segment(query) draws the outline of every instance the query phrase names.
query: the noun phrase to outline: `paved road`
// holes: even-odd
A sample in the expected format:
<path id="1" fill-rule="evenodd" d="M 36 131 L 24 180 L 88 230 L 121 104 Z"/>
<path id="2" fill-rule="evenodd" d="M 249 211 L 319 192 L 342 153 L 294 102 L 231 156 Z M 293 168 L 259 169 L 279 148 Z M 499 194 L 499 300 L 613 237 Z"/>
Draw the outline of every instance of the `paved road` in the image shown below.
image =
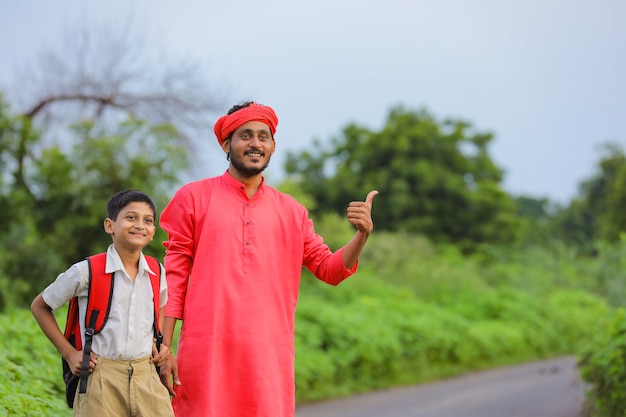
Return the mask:
<path id="1" fill-rule="evenodd" d="M 585 388 L 576 369 L 576 362 L 574 357 L 563 357 L 549 360 L 466 375 L 433 383 L 366 394 L 348 398 L 297 407 L 296 417 L 582 417 L 581 409 L 585 396 Z"/>

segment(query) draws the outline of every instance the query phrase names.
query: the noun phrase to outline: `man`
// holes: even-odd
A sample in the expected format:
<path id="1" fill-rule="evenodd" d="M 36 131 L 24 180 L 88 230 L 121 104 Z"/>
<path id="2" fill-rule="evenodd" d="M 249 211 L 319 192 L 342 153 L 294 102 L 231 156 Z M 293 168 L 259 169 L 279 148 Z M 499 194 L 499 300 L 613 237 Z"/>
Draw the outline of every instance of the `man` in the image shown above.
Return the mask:
<path id="1" fill-rule="evenodd" d="M 319 279 L 335 286 L 356 271 L 359 256 L 372 230 L 371 207 L 376 191 L 369 192 L 365 202 L 351 202 L 347 210 L 348 219 L 357 229 L 355 236 L 334 254 L 315 231 L 306 209 L 291 197 L 267 185 L 262 174 L 275 150 L 275 134 L 278 120 L 272 108 L 251 101 L 235 106 L 215 123 L 214 131 L 230 165 L 223 175 L 190 183 L 179 189 L 162 214 L 160 225 L 168 234 L 165 261 L 169 292 L 163 328 L 164 344 L 170 347 L 177 319 L 183 321 L 177 357 L 161 368 L 161 378 L 174 396 L 173 405 L 177 417 L 293 417 L 295 411 L 294 359 L 294 321 L 302 266 L 306 267 Z"/>

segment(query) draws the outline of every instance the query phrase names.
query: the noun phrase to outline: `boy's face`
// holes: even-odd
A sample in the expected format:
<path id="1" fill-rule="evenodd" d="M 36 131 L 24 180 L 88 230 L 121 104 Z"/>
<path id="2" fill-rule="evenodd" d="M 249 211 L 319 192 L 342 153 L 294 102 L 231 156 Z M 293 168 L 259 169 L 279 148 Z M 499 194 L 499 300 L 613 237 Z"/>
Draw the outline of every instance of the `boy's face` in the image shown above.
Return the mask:
<path id="1" fill-rule="evenodd" d="M 112 236 L 113 241 L 119 249 L 123 248 L 131 251 L 143 249 L 152 240 L 156 230 L 154 214 L 152 210 L 148 204 L 144 202 L 131 202 L 120 211 L 116 219 L 107 218 L 104 222 L 105 231 Z"/>

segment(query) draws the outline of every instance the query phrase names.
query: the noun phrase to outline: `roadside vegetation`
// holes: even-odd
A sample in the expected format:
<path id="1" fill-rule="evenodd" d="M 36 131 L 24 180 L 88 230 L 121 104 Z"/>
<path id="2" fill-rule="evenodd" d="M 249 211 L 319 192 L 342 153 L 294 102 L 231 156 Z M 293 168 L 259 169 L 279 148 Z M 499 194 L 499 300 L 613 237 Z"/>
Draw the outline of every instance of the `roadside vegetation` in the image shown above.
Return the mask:
<path id="1" fill-rule="evenodd" d="M 422 238 L 399 234 L 379 233 L 369 243 L 358 274 L 337 287 L 329 287 L 304 273 L 296 324 L 296 377 L 298 402 L 302 403 L 407 384 L 419 383 L 475 370 L 568 354 L 582 354 L 604 322 L 616 312 L 603 297 L 591 288 L 594 279 L 599 281 L 610 256 L 601 252 L 595 259 L 542 256 L 538 253 L 517 251 L 516 256 L 486 263 L 482 258 L 465 256 L 450 247 L 438 249 Z M 0 315 L 0 336 L 3 341 L 0 365 L 9 373 L 0 387 L 0 415 L 70 416 L 71 412 L 65 404 L 59 354 L 41 332 L 27 309 L 18 307 Z M 576 284 L 578 271 L 588 271 L 585 285 Z M 614 331 L 623 327 L 623 311 L 613 325 Z M 65 311 L 56 312 L 60 322 L 64 323 Z M 529 257 L 536 260 L 531 267 L 526 263 Z M 603 345 L 593 343 L 595 350 Z"/>

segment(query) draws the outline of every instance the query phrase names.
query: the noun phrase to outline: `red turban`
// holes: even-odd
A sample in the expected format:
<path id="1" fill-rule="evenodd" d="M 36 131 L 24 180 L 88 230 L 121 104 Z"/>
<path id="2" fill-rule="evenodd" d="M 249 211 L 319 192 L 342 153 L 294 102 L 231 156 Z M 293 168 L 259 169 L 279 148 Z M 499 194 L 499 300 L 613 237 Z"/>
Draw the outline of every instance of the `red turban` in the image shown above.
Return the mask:
<path id="1" fill-rule="evenodd" d="M 244 124 L 251 121 L 257 121 L 262 122 L 268 125 L 273 136 L 275 134 L 278 123 L 278 119 L 274 111 L 271 107 L 258 104 L 254 102 L 248 106 L 240 109 L 228 115 L 223 116 L 217 120 L 214 126 L 214 131 L 221 146 L 227 137 Z"/>

